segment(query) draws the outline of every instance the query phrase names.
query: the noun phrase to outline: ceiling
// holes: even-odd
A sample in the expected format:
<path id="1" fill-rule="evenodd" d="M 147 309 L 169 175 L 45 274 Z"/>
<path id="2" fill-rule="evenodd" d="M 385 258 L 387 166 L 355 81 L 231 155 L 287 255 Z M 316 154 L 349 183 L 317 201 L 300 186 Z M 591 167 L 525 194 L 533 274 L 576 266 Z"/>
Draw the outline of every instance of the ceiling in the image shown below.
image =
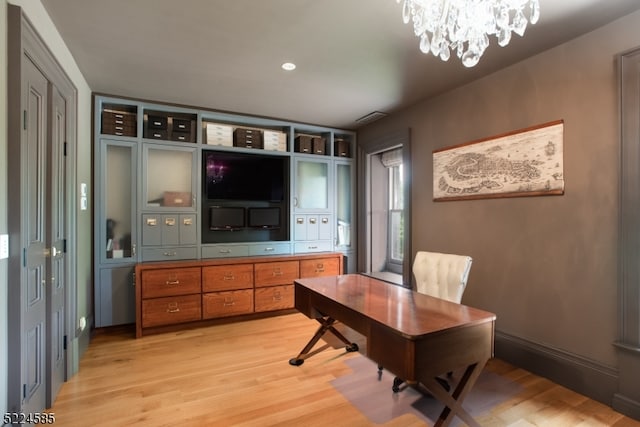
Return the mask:
<path id="1" fill-rule="evenodd" d="M 420 52 L 411 26 L 403 24 L 401 6 L 393 0 L 41 0 L 76 61 L 92 91 L 97 92 L 282 119 L 333 127 L 357 129 L 357 119 L 375 111 L 390 113 L 478 78 L 573 38 L 640 8 L 639 0 L 540 0 L 541 18 L 536 25 L 528 27 L 523 38 L 514 35 L 508 47 L 500 48 L 494 38 L 476 68 L 465 68 L 454 54 L 447 63 Z M 281 64 L 287 61 L 295 62 L 298 69 L 288 72 L 281 70 Z"/>

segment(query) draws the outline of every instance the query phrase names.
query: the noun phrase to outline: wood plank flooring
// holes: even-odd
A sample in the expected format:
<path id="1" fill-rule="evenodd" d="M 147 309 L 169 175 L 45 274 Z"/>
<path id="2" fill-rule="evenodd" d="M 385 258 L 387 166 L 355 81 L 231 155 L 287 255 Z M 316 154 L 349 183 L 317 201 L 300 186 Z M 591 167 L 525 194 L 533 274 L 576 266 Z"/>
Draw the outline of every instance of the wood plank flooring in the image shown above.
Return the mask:
<path id="1" fill-rule="evenodd" d="M 373 423 L 331 384 L 333 379 L 352 373 L 345 361 L 360 355 L 345 352 L 344 347 L 331 341 L 317 343 L 314 356 L 299 367 L 290 366 L 287 361 L 296 355 L 316 330 L 318 324 L 298 313 L 149 336 L 135 340 L 133 328 L 118 328 L 98 331 L 81 361 L 79 373 L 64 384 L 50 412 L 56 413 L 56 424 L 63 426 L 260 426 L 369 426 Z M 608 407 L 494 358 L 485 369 L 516 382 L 523 388 L 519 394 L 497 405 L 477 419 L 482 426 L 595 426 L 640 427 L 640 423 L 617 413 Z M 415 415 L 407 412 L 383 425 L 389 427 L 428 425 Z"/>

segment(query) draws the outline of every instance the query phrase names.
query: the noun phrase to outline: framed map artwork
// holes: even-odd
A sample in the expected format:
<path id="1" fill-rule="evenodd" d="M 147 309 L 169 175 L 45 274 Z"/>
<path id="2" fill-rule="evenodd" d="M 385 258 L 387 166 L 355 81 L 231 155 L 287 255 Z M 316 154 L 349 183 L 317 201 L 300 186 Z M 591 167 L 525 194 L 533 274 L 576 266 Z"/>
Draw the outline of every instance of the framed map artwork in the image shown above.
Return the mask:
<path id="1" fill-rule="evenodd" d="M 549 195 L 564 195 L 563 156 L 563 121 L 559 120 L 493 137 L 433 151 L 433 185 L 434 201 Z"/>

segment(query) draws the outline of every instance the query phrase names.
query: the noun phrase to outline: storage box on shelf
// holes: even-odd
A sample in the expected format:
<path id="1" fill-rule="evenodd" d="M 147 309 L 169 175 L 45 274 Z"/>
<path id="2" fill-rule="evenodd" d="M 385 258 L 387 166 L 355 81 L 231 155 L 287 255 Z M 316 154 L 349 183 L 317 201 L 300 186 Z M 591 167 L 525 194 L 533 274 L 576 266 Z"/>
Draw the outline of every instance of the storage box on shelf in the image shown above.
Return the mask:
<path id="1" fill-rule="evenodd" d="M 235 128 L 233 135 L 233 145 L 236 147 L 252 148 L 261 149 L 263 148 L 262 130 L 257 129 L 241 128 Z"/>
<path id="2" fill-rule="evenodd" d="M 137 110 L 135 106 L 109 104 L 105 105 L 101 113 L 101 133 L 110 135 L 137 137 Z"/>
<path id="3" fill-rule="evenodd" d="M 308 154 L 325 155 L 329 154 L 329 151 L 327 145 L 328 138 L 326 136 L 309 134 L 297 134 L 295 138 L 294 149 L 295 152 Z"/>
<path id="4" fill-rule="evenodd" d="M 159 111 L 146 110 L 144 114 L 144 126 L 143 137 L 148 139 L 169 140 L 173 141 L 195 143 L 195 132 L 196 114 L 170 113 Z"/>
<path id="5" fill-rule="evenodd" d="M 256 314 L 273 313 L 294 308 L 294 280 L 299 278 L 341 274 L 343 270 L 343 255 L 339 253 L 319 253 L 311 255 L 293 255 L 248 257 L 191 261 L 137 264 L 135 274 L 139 281 L 136 291 L 136 336 L 140 337 L 145 334 L 183 327 L 187 324 L 194 326 L 205 324 L 209 321 L 222 318 L 241 318 Z"/>
<path id="6" fill-rule="evenodd" d="M 341 157 L 350 158 L 351 156 L 350 141 L 344 138 L 336 137 L 334 140 L 334 156 Z"/>

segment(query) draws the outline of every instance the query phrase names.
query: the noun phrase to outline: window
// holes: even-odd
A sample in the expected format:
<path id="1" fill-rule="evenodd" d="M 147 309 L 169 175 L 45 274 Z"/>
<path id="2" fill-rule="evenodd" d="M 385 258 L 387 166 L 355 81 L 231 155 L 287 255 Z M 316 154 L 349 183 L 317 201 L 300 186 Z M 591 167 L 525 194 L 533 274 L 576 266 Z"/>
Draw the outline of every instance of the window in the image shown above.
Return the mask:
<path id="1" fill-rule="evenodd" d="M 386 269 L 391 272 L 398 273 L 402 273 L 405 243 L 404 240 L 404 188 L 403 175 L 402 152 L 401 148 L 382 153 L 382 163 L 386 167 L 388 172 L 387 183 L 388 201 L 387 208 L 387 240 Z"/>
<path id="2" fill-rule="evenodd" d="M 392 265 L 396 264 L 401 269 L 404 256 L 404 212 L 403 189 L 403 168 L 401 163 L 400 165 L 389 168 L 389 209 L 388 240 L 389 244 L 388 253 L 388 262 Z"/>

